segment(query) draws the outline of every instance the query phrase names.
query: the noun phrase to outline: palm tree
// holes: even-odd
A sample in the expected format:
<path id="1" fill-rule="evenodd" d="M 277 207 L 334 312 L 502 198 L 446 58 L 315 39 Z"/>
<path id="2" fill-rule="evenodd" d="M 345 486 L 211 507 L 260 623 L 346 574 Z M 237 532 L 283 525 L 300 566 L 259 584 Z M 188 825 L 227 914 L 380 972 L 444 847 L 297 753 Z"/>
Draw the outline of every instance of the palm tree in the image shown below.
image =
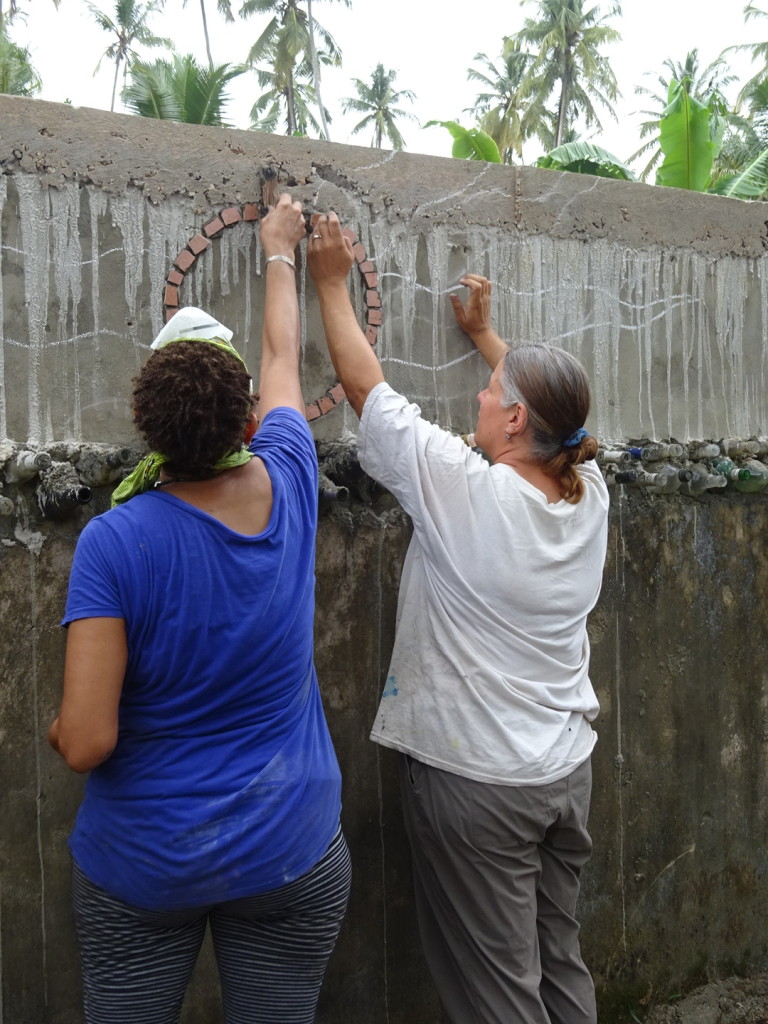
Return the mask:
<path id="1" fill-rule="evenodd" d="M 753 62 L 758 61 L 761 69 L 750 79 L 745 83 L 739 95 L 739 102 L 745 97 L 753 86 L 759 83 L 761 79 L 765 78 L 768 71 L 768 42 L 741 44 L 728 47 L 722 52 L 726 53 L 732 50 L 737 51 L 750 51 Z M 761 9 L 754 0 L 749 0 L 744 9 L 745 21 L 756 18 L 768 18 L 768 11 Z"/>
<path id="2" fill-rule="evenodd" d="M 351 135 L 369 128 L 373 128 L 372 147 L 381 148 L 383 139 L 387 139 L 395 150 L 403 150 L 404 141 L 395 122 L 399 118 L 416 119 L 412 114 L 393 105 L 404 100 L 411 102 L 415 99 L 415 95 L 410 89 L 394 91 L 393 86 L 396 75 L 395 70 L 385 71 L 382 64 L 378 64 L 372 73 L 370 85 L 359 79 L 351 79 L 358 93 L 356 98 L 342 99 L 342 109 L 346 112 L 352 111 L 366 114 L 352 130 Z"/>
<path id="3" fill-rule="evenodd" d="M 9 0 L 9 4 L 7 10 L 4 9 L 4 0 L 0 0 L 0 32 L 5 26 L 9 24 L 18 16 L 24 17 L 25 16 L 19 7 L 19 0 Z M 58 9 L 61 0 L 53 0 L 54 6 Z"/>
<path id="4" fill-rule="evenodd" d="M 723 57 L 719 57 L 704 68 L 700 68 L 697 48 L 687 52 L 685 61 L 681 63 L 668 59 L 663 62 L 663 68 L 670 73 L 667 77 L 664 70 L 657 77 L 659 92 L 643 85 L 635 86 L 635 92 L 655 102 L 655 109 L 638 111 L 647 118 L 640 124 L 640 139 L 650 139 L 628 158 L 629 163 L 650 152 L 650 158 L 640 174 L 640 179 L 645 181 L 657 166 L 662 156 L 659 146 L 659 125 L 668 104 L 669 87 L 672 81 L 689 83 L 688 92 L 696 100 L 711 108 L 722 119 L 728 119 L 728 111 L 723 92 L 735 79 Z M 714 118 L 711 123 L 713 128 L 720 130 L 721 122 Z"/>
<path id="5" fill-rule="evenodd" d="M 32 96 L 41 89 L 41 81 L 32 63 L 29 49 L 21 47 L 10 40 L 5 25 L 0 22 L 0 93 L 19 96 Z"/>
<path id="6" fill-rule="evenodd" d="M 287 135 L 306 135 L 310 127 L 319 135 L 322 130 L 310 107 L 317 101 L 311 79 L 311 67 L 306 59 L 295 65 L 295 56 L 286 45 L 286 37 L 280 37 L 269 61 L 271 69 L 256 69 L 258 85 L 266 91 L 255 101 L 251 111 L 251 130 L 277 133 L 282 121 Z M 324 117 L 330 119 L 327 110 Z"/>
<path id="7" fill-rule="evenodd" d="M 141 116 L 210 126 L 231 127 L 223 119 L 223 111 L 228 101 L 226 90 L 228 83 L 245 72 L 246 67 L 232 67 L 226 64 L 211 68 L 198 64 L 192 55 L 181 56 L 175 55 L 171 61 L 162 59 L 151 63 L 135 60 L 130 68 L 130 81 L 123 93 L 123 100 L 128 108 Z"/>
<path id="8" fill-rule="evenodd" d="M 530 45 L 537 51 L 521 85 L 521 97 L 529 97 L 544 111 L 550 96 L 558 96 L 554 138 L 555 147 L 561 145 L 580 114 L 588 127 L 602 128 L 593 101 L 597 101 L 615 115 L 611 106 L 620 95 L 615 76 L 606 57 L 600 54 L 600 47 L 621 40 L 619 32 L 605 24 L 606 20 L 622 12 L 618 0 L 613 1 L 605 17 L 601 16 L 597 6 L 585 10 L 585 0 L 530 0 L 538 6 L 538 20 L 527 18 L 517 37 L 518 43 Z"/>
<path id="9" fill-rule="evenodd" d="M 209 66 L 213 70 L 213 61 L 208 30 L 207 14 L 206 13 L 205 0 L 199 0 L 200 4 L 205 43 Z M 231 0 L 217 0 L 217 8 L 220 14 L 223 16 L 225 21 L 231 23 L 235 21 L 231 8 Z M 183 7 L 186 8 L 188 0 L 183 0 Z"/>
<path id="10" fill-rule="evenodd" d="M 266 27 L 249 52 L 248 61 L 251 65 L 265 59 L 292 60 L 294 66 L 301 58 L 310 69 L 312 92 L 319 110 L 322 137 L 329 139 L 327 111 L 322 101 L 320 83 L 320 64 L 341 66 L 341 52 L 332 36 L 312 16 L 312 0 L 307 0 L 307 10 L 303 9 L 301 0 L 243 0 L 239 13 L 243 18 L 255 14 L 270 14 L 271 18 Z M 289 121 L 297 122 L 297 113 L 294 109 L 288 116 Z M 349 8 L 352 0 L 339 0 Z M 283 74 L 288 69 L 284 67 L 277 74 Z M 318 50 L 317 38 L 322 43 Z"/>
<path id="11" fill-rule="evenodd" d="M 524 142 L 533 135 L 545 135 L 548 129 L 547 120 L 538 107 L 532 104 L 524 105 L 520 95 L 520 88 L 533 57 L 519 48 L 517 41 L 505 36 L 500 65 L 494 64 L 485 53 L 478 53 L 474 59 L 482 64 L 482 68 L 469 68 L 467 76 L 469 80 L 478 82 L 487 89 L 477 95 L 473 106 L 465 111 L 478 118 L 479 127 L 489 135 L 497 145 L 505 164 L 512 164 L 514 156 L 522 160 L 522 147 Z"/>
<path id="12" fill-rule="evenodd" d="M 172 51 L 174 47 L 172 40 L 154 35 L 148 27 L 148 21 L 151 15 L 162 11 L 165 0 L 115 0 L 114 20 L 102 11 L 90 0 L 86 0 L 86 4 L 100 28 L 116 36 L 114 40 L 107 48 L 102 56 L 114 61 L 115 65 L 115 72 L 110 110 L 114 110 L 120 66 L 124 62 L 124 79 L 135 56 L 134 42 L 149 48 L 164 47 Z M 101 59 L 96 70 L 100 67 Z"/>

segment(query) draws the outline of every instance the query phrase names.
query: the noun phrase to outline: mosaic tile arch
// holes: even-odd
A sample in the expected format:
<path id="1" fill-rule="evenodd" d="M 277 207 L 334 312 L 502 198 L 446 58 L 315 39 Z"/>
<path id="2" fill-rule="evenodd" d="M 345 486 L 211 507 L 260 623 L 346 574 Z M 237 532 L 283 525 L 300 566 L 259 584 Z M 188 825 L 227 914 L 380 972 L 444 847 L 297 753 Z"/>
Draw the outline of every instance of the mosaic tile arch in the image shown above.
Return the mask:
<path id="1" fill-rule="evenodd" d="M 259 207 L 253 203 L 247 203 L 240 206 L 228 206 L 201 227 L 201 231 L 190 238 L 186 245 L 177 255 L 166 277 L 163 298 L 164 319 L 167 323 L 183 304 L 181 294 L 186 275 L 194 268 L 198 259 L 226 229 L 241 222 L 256 222 L 259 218 Z M 357 270 L 361 276 L 364 287 L 365 320 L 364 333 L 371 346 L 375 346 L 383 319 L 377 272 L 374 264 L 368 257 L 362 244 L 348 228 L 343 231 L 351 241 Z M 337 381 L 322 395 L 306 404 L 305 413 L 308 421 L 314 420 L 328 413 L 346 398 L 341 384 Z"/>

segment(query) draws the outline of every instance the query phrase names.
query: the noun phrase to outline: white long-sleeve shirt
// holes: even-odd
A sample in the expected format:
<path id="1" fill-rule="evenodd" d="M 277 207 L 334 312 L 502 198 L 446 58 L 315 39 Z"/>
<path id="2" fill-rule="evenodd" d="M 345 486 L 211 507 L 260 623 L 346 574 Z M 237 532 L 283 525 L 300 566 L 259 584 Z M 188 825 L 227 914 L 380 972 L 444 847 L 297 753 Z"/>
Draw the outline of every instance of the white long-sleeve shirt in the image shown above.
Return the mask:
<path id="1" fill-rule="evenodd" d="M 431 765 L 478 781 L 512 785 L 542 785 L 566 776 L 589 756 L 597 738 L 590 725 L 600 709 L 589 678 L 587 617 L 598 599 L 606 551 L 608 495 L 601 473 L 592 462 L 578 468 L 586 491 L 580 503 L 548 503 L 546 496 L 507 465 L 492 465 L 458 438 L 421 418 L 420 410 L 383 382 L 370 391 L 363 410 L 359 436 L 359 458 L 365 471 L 395 495 L 412 520 L 414 531 L 403 568 L 398 605 L 396 636 L 389 672 L 370 738 Z"/>

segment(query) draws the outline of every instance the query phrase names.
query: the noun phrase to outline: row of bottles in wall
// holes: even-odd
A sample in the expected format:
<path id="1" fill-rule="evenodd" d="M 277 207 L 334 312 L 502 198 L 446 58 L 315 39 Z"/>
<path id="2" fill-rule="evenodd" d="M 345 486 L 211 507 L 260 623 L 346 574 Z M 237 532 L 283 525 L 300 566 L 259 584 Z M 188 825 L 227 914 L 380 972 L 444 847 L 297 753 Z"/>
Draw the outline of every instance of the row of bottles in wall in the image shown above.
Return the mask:
<path id="1" fill-rule="evenodd" d="M 45 518 L 60 519 L 78 507 L 89 503 L 93 496 L 93 488 L 106 486 L 121 479 L 138 460 L 138 454 L 131 449 L 85 445 L 73 449 L 68 458 L 55 458 L 60 453 L 21 447 L 16 449 L 4 442 L 1 458 L 2 472 L 0 476 L 0 516 L 11 516 L 15 510 L 14 501 L 2 492 L 2 481 L 9 485 L 32 484 L 40 511 Z"/>
<path id="2" fill-rule="evenodd" d="M 651 493 L 665 494 L 680 493 L 696 497 L 708 491 L 718 491 L 728 488 L 745 493 L 757 493 L 768 487 L 768 437 L 760 436 L 747 439 L 733 437 L 724 439 L 717 443 L 696 441 L 685 444 L 674 442 L 651 442 L 641 445 L 630 445 L 624 448 L 605 446 L 600 448 L 596 458 L 601 467 L 609 485 L 631 485 L 644 487 Z"/>

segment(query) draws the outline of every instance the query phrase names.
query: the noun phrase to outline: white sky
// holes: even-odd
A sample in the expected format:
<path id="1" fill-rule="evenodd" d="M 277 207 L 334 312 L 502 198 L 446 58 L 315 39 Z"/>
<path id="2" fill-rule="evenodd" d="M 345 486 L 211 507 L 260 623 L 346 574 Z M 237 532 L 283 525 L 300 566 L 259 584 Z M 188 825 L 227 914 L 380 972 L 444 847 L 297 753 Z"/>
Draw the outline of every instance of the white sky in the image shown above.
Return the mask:
<path id="1" fill-rule="evenodd" d="M 401 121 L 400 128 L 409 151 L 449 157 L 452 140 L 443 128 L 420 129 L 427 120 L 456 120 L 469 127 L 472 119 L 462 111 L 471 106 L 479 87 L 465 74 L 479 51 L 498 61 L 503 36 L 518 32 L 526 16 L 535 16 L 534 3 L 505 3 L 500 0 L 472 0 L 461 8 L 444 0 L 354 0 L 351 8 L 324 0 L 316 0 L 313 9 L 316 19 L 333 34 L 344 55 L 342 69 L 322 69 L 323 97 L 332 114 L 331 141 L 368 146 L 372 140 L 366 132 L 351 137 L 350 130 L 361 115 L 342 115 L 339 100 L 356 94 L 350 79 L 359 78 L 367 82 L 377 62 L 397 72 L 395 88 L 412 90 L 418 98 L 410 108 L 418 122 Z M 698 47 L 702 67 L 717 57 L 726 46 L 768 39 L 768 18 L 743 20 L 744 0 L 730 0 L 711 6 L 699 0 L 623 0 L 623 16 L 612 21 L 624 40 L 607 50 L 624 96 L 618 107 L 618 125 L 605 113 L 602 133 L 591 140 L 625 160 L 640 144 L 637 111 L 647 105 L 643 97 L 634 95 L 635 84 L 647 84 L 655 90 L 664 59 L 683 61 L 688 50 Z M 81 0 L 62 0 L 58 12 L 50 0 L 20 0 L 28 20 L 14 22 L 12 38 L 31 47 L 33 61 L 45 84 L 40 98 L 109 110 L 114 69 L 105 59 L 96 77 L 93 71 L 110 38 L 97 27 Z M 178 53 L 192 52 L 201 63 L 206 61 L 198 0 L 166 0 L 165 11 L 150 22 L 157 35 L 174 38 Z M 216 10 L 216 0 L 206 0 L 214 62 L 240 63 L 266 23 L 265 17 L 255 17 L 227 27 Z M 250 107 L 260 92 L 254 75 L 249 73 L 232 83 L 227 119 L 237 128 L 248 128 Z M 743 82 L 754 72 L 747 54 L 725 55 Z M 113 14 L 114 0 L 98 0 L 101 9 Z M 526 159 L 533 159 L 541 152 L 537 144 Z M 163 53 L 154 49 L 143 54 L 150 59 Z"/>

